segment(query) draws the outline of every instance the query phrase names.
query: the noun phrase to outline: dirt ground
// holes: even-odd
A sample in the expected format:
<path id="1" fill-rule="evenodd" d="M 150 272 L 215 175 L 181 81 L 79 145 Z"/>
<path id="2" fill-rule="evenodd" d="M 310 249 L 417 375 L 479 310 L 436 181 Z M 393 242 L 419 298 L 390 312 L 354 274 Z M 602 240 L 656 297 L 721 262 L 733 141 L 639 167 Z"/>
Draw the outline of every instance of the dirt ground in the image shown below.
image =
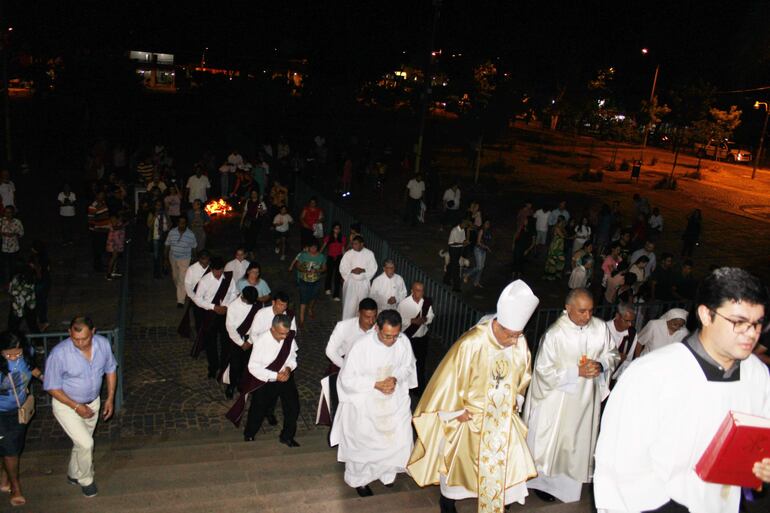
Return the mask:
<path id="1" fill-rule="evenodd" d="M 700 180 L 683 176 L 695 170 L 698 160 L 691 155 L 680 153 L 675 173 L 677 190 L 653 188 L 655 184 L 670 173 L 674 155 L 669 151 L 648 147 L 644 153 L 644 165 L 638 182 L 630 179 L 630 171 L 605 171 L 601 182 L 578 181 L 574 177 L 587 168 L 602 169 L 615 157 L 616 164 L 640 157 L 640 148 L 515 126 L 498 144 L 484 149 L 479 187 L 473 184 L 472 166 L 466 150 L 456 147 L 433 148 L 433 165 L 439 169 L 441 183 L 438 197 L 453 179 L 460 180 L 464 207 L 470 199 L 480 199 L 484 215 L 493 221 L 494 247 L 482 279 L 483 290 L 465 285 L 463 293 L 467 301 L 481 310 L 492 311 L 498 293 L 510 279 L 511 241 L 516 213 L 525 202 L 532 202 L 535 209 L 542 205 L 553 207 L 562 199 L 568 201 L 568 209 L 573 216 L 614 200 L 619 200 L 626 219 L 630 219 L 633 211 L 632 195 L 637 192 L 660 210 L 664 218 L 664 233 L 657 245 L 656 253 L 673 252 L 680 264 L 681 236 L 689 212 L 698 207 L 703 211 L 703 228 L 701 242 L 694 255 L 697 276 L 702 276 L 713 266 L 729 265 L 746 267 L 767 280 L 770 276 L 767 257 L 770 245 L 770 172 L 761 169 L 756 180 L 750 180 L 751 166 L 702 160 Z M 401 222 L 404 188 L 409 175 L 390 166 L 384 196 L 377 197 L 370 188 L 360 186 L 348 201 L 352 210 L 405 254 L 439 279 L 443 273 L 438 251 L 446 245 L 447 231 L 439 228 L 439 211 L 429 211 L 426 224 L 410 230 Z M 566 280 L 553 284 L 542 280 L 543 258 L 530 261 L 525 268 L 525 276 L 545 306 L 560 307 L 567 289 Z"/>

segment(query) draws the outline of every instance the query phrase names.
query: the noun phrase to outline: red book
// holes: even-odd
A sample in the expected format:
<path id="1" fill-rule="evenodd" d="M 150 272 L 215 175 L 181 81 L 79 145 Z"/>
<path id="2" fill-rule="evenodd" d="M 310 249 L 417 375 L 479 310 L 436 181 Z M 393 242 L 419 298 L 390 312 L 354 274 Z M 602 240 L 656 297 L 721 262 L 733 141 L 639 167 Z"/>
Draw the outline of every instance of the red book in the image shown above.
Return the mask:
<path id="1" fill-rule="evenodd" d="M 755 476 L 752 470 L 755 463 L 770 456 L 770 419 L 730 411 L 714 437 L 695 467 L 697 475 L 704 481 L 727 485 L 734 485 L 749 488 L 758 488 L 762 486 L 762 482 Z"/>

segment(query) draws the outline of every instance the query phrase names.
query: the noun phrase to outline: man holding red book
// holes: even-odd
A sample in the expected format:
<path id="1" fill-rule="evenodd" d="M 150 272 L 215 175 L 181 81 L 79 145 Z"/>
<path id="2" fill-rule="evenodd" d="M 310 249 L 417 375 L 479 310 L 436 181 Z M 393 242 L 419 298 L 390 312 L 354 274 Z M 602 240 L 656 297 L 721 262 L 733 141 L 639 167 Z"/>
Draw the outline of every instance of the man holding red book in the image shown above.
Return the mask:
<path id="1" fill-rule="evenodd" d="M 767 290 L 756 277 L 739 268 L 720 268 L 712 272 L 701 284 L 695 314 L 699 329 L 680 343 L 673 344 L 638 359 L 625 372 L 612 393 L 605 410 L 595 456 L 596 462 L 594 485 L 596 507 L 600 512 L 739 513 L 740 487 L 728 482 L 706 482 L 696 471 L 696 466 L 710 446 L 725 418 L 731 411 L 770 419 L 770 376 L 765 365 L 752 353 L 759 339 L 765 320 L 765 305 L 768 301 Z M 728 454 L 730 460 L 746 459 L 750 462 L 740 469 L 742 480 L 770 483 L 770 460 L 766 437 L 756 443 L 740 445 L 743 454 Z M 720 460 L 716 466 L 731 466 L 735 461 Z"/>

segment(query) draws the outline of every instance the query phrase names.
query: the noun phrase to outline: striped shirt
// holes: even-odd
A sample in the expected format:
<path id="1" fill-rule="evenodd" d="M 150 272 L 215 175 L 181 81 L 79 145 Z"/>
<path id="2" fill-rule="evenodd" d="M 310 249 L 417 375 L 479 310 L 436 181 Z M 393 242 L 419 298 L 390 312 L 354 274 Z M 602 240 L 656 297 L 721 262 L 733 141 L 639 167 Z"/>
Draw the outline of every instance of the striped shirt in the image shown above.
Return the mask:
<path id="1" fill-rule="evenodd" d="M 170 230 L 164 244 L 169 247 L 169 255 L 172 260 L 176 260 L 191 259 L 193 249 L 197 247 L 197 241 L 195 236 L 191 230 L 187 229 L 181 234 L 178 228 Z"/>
<path id="2" fill-rule="evenodd" d="M 108 232 L 110 228 L 110 215 L 108 207 L 106 203 L 98 204 L 95 202 L 88 207 L 88 220 L 89 230 L 93 231 Z"/>

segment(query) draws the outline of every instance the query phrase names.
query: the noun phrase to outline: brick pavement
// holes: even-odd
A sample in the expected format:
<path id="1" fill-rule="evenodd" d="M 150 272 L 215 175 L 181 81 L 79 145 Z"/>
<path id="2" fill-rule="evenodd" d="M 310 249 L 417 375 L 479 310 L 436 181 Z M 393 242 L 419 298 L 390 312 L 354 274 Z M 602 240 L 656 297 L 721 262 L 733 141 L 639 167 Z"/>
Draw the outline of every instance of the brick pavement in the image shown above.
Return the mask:
<path id="1" fill-rule="evenodd" d="M 225 399 L 222 385 L 206 378 L 206 361 L 204 355 L 195 361 L 189 357 L 190 341 L 180 338 L 175 331 L 182 313 L 176 306 L 173 286 L 170 277 L 153 280 L 151 256 L 140 241 L 135 241 L 133 259 L 131 293 L 131 326 L 126 338 L 124 380 L 124 410 L 111 421 L 99 423 L 95 436 L 98 441 L 114 441 L 120 438 L 154 436 L 170 437 L 195 430 L 219 432 L 236 429 L 223 417 L 232 402 Z M 324 352 L 326 341 L 341 313 L 341 305 L 322 294 L 316 307 L 316 319 L 307 319 L 305 329 L 298 334 L 299 351 L 296 378 L 301 404 L 299 431 L 316 429 L 314 423 L 321 378 L 328 364 Z M 66 447 L 71 443 L 52 417 L 50 408 L 41 408 L 28 430 L 28 449 Z M 288 262 L 280 262 L 270 246 L 263 249 L 259 255 L 263 276 L 273 290 L 286 290 L 298 304 L 298 295 L 291 275 L 287 272 Z M 209 240 L 211 249 L 225 258 L 234 253 L 238 239 L 235 219 L 215 219 Z M 263 426 L 267 432 L 276 432 L 280 427 L 280 408 L 276 410 L 279 427 Z M 81 296 L 90 297 L 97 308 L 100 295 L 77 292 Z M 79 306 L 79 311 L 89 312 L 89 304 Z M 298 236 L 290 239 L 296 249 Z M 117 287 L 116 283 L 103 281 L 105 285 Z M 76 254 L 73 261 L 82 261 Z"/>

